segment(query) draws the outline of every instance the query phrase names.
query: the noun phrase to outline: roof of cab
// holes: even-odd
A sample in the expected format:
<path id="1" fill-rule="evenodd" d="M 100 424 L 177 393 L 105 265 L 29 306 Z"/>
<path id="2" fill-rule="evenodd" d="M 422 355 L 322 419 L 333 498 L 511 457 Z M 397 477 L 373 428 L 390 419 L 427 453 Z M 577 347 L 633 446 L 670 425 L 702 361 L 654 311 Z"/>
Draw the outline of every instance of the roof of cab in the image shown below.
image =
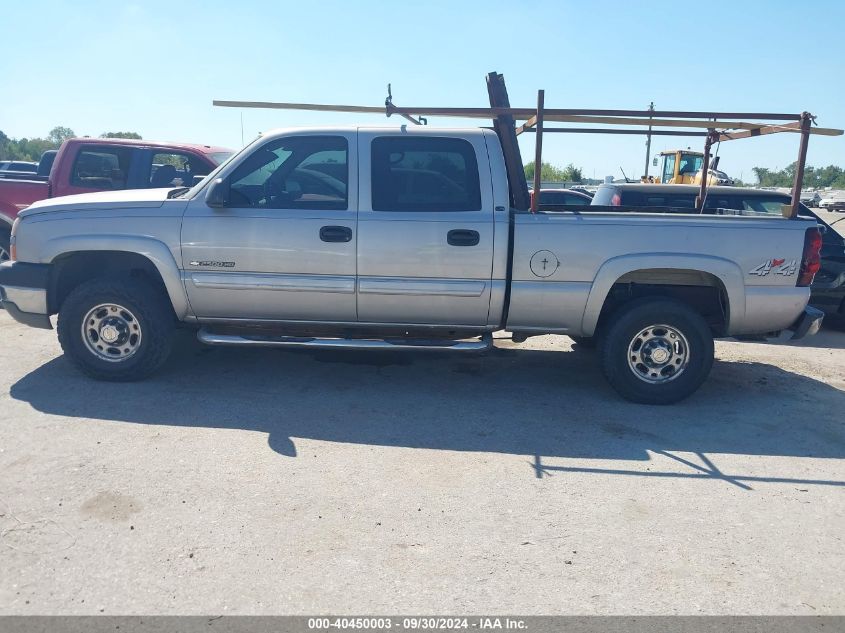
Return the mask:
<path id="1" fill-rule="evenodd" d="M 399 126 L 338 126 L 328 127 L 324 126 L 310 127 L 296 127 L 274 128 L 261 134 L 261 138 L 275 137 L 290 134 L 320 134 L 366 132 L 385 133 L 405 133 L 419 135 L 443 135 L 456 134 L 464 136 L 473 135 L 482 135 L 490 130 L 478 127 L 460 128 L 453 128 L 426 126 L 403 125 Z"/>
<path id="2" fill-rule="evenodd" d="M 144 147 L 182 149 L 190 149 L 205 154 L 210 154 L 220 152 L 234 152 L 231 148 L 191 143 L 164 141 L 158 141 L 142 139 L 106 138 L 78 137 L 74 137 L 65 142 L 76 144 L 84 144 L 89 143 L 101 145 L 123 144 Z"/>

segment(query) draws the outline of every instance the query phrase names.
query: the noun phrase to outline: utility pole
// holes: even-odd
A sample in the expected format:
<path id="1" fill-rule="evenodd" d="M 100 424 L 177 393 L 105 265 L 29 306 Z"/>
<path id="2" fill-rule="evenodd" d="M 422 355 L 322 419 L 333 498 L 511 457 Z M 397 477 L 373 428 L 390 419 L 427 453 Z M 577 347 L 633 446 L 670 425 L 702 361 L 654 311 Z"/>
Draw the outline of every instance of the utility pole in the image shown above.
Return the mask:
<path id="1" fill-rule="evenodd" d="M 644 175 L 646 180 L 648 180 L 650 163 L 650 152 L 652 132 L 652 126 L 649 124 L 646 145 L 646 154 Z M 649 108 L 648 107 L 649 112 L 654 112 L 654 104 L 655 103 L 651 102 Z M 650 120 L 652 118 L 650 114 L 649 116 Z"/>

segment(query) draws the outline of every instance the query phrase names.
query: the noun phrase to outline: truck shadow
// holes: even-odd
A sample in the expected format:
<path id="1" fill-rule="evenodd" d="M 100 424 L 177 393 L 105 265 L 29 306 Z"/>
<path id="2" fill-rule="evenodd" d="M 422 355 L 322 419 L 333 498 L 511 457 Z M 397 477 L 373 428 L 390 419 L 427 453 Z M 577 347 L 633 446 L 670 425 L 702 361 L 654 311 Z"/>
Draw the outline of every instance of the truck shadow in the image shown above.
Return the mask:
<path id="1" fill-rule="evenodd" d="M 538 477 L 560 469 L 543 462 L 549 458 L 588 458 L 612 460 L 649 460 L 651 453 L 686 452 L 698 454 L 706 464 L 705 453 L 845 458 L 845 437 L 842 421 L 845 393 L 822 382 L 765 364 L 717 361 L 708 383 L 688 401 L 667 407 L 636 405 L 623 401 L 603 382 L 594 353 L 583 351 L 542 351 L 526 349 L 498 349 L 486 356 L 459 356 L 433 352 L 293 352 L 276 350 L 207 348 L 184 339 L 163 373 L 143 383 L 105 384 L 84 378 L 61 356 L 29 373 L 11 387 L 11 396 L 45 413 L 73 418 L 86 418 L 143 424 L 242 429 L 267 433 L 270 448 L 283 455 L 296 457 L 296 437 L 358 444 L 526 455 Z M 695 467 L 707 476 L 723 478 L 715 467 Z M 845 482 L 817 481 L 833 486 Z"/>

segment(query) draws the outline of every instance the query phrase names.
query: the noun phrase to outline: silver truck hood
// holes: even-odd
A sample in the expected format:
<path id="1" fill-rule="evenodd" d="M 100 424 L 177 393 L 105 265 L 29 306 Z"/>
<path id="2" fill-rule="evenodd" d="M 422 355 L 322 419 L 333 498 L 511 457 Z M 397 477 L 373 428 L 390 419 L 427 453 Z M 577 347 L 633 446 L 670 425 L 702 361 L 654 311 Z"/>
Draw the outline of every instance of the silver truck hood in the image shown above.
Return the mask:
<path id="1" fill-rule="evenodd" d="M 65 196 L 37 201 L 18 214 L 22 217 L 48 212 L 78 209 L 89 209 L 101 208 L 105 209 L 128 208 L 152 208 L 161 207 L 173 187 L 157 189 L 135 189 L 89 193 Z"/>

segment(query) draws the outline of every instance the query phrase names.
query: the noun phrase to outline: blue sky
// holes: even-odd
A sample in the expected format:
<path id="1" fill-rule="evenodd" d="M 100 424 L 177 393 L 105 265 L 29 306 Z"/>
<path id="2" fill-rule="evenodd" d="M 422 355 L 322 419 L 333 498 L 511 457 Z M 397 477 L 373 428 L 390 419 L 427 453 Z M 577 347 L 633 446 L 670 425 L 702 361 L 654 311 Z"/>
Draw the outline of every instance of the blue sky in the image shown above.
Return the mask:
<path id="1" fill-rule="evenodd" d="M 534 106 L 538 87 L 545 89 L 548 107 L 645 108 L 652 99 L 662 109 L 798 112 L 809 109 L 825 127 L 845 127 L 845 55 L 842 51 L 845 3 L 835 0 L 683 3 L 591 2 L 443 2 L 240 1 L 199 0 L 128 2 L 4 2 L 4 60 L 0 65 L 0 130 L 13 137 L 45 135 L 54 125 L 66 125 L 81 135 L 98 135 L 104 131 L 131 130 L 150 138 L 241 147 L 240 110 L 212 107 L 212 99 L 320 102 L 380 105 L 391 81 L 397 105 L 487 106 L 484 75 L 493 69 L 505 75 L 513 106 Z M 640 175 L 644 161 L 644 137 L 549 135 L 544 143 L 544 157 L 555 164 L 575 163 L 589 177 L 618 176 L 620 166 L 631 176 Z M 780 169 L 797 158 L 797 135 L 782 135 L 723 144 L 721 168 L 751 181 L 753 165 Z M 245 141 L 260 131 L 282 126 L 347 124 L 400 125 L 398 118 L 281 111 L 243 110 Z M 845 165 L 845 137 L 811 138 L 808 163 Z M 700 146 L 700 139 L 663 138 L 652 143 L 655 151 L 675 146 Z M 521 143 L 525 161 L 533 156 L 533 135 L 526 135 Z M 432 125 L 454 126 L 478 122 L 432 118 Z"/>

